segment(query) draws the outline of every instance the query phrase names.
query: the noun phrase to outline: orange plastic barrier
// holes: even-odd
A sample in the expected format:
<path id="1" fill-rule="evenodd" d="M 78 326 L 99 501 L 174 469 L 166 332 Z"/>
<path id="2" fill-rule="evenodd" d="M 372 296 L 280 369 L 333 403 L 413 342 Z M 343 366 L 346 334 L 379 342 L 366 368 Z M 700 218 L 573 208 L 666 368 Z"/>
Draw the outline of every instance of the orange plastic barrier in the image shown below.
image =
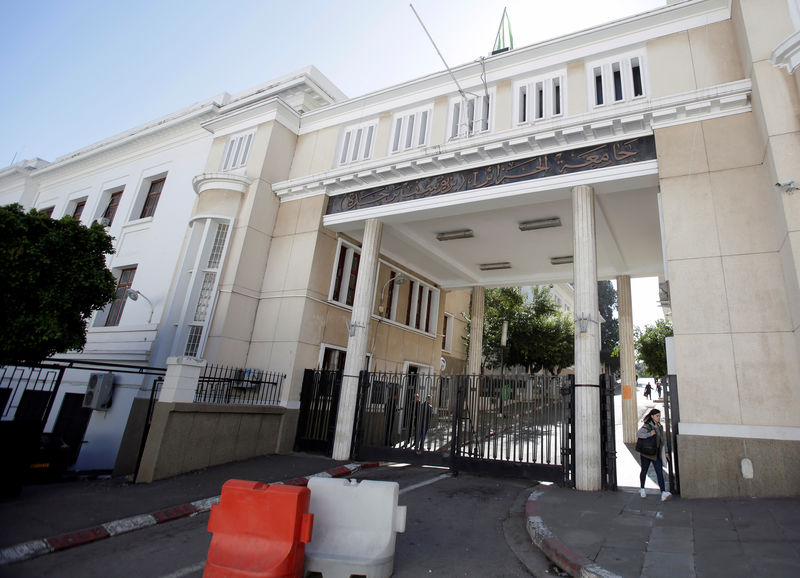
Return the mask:
<path id="1" fill-rule="evenodd" d="M 212 506 L 207 530 L 213 533 L 204 571 L 204 578 L 224 577 L 277 578 L 302 577 L 306 545 L 311 540 L 313 515 L 309 513 L 310 491 L 305 487 L 282 485 L 270 485 L 258 482 L 239 480 L 230 480 L 223 485 L 219 504 Z"/>

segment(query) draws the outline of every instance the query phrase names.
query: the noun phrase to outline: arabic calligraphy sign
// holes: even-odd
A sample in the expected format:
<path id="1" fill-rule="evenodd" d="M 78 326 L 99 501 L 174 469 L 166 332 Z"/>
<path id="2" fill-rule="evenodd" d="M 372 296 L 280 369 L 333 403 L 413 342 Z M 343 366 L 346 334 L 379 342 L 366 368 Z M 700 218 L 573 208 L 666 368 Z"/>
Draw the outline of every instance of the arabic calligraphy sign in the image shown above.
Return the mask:
<path id="1" fill-rule="evenodd" d="M 651 160 L 656 159 L 655 140 L 652 135 L 643 137 L 537 156 L 519 160 L 510 161 L 439 175 L 380 186 L 331 197 L 327 209 L 327 214 L 331 214 L 418 199 L 547 177 Z"/>

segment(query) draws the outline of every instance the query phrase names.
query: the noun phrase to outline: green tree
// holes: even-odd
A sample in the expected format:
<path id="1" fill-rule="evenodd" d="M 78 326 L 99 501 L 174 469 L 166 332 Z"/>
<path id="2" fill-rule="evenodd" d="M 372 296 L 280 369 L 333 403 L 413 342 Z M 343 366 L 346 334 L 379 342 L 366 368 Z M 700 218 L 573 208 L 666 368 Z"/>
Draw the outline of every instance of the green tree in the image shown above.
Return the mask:
<path id="1" fill-rule="evenodd" d="M 667 374 L 666 349 L 666 337 L 673 336 L 673 329 L 670 321 L 665 319 L 659 319 L 654 326 L 646 325 L 644 329 L 635 328 L 634 337 L 638 360 L 644 364 L 644 375 L 652 377 L 661 377 Z"/>
<path id="2" fill-rule="evenodd" d="M 547 287 L 533 287 L 531 299 L 526 299 L 518 287 L 487 290 L 484 311 L 484 333 L 483 348 L 487 366 L 491 368 L 500 367 L 501 361 L 507 366 L 521 365 L 532 371 L 544 370 L 555 374 L 565 367 L 572 365 L 574 358 L 574 331 L 572 319 L 558 309 Z M 502 324 L 504 320 L 508 321 L 508 342 L 505 351 L 501 347 Z"/>
<path id="3" fill-rule="evenodd" d="M 617 351 L 619 340 L 619 320 L 615 313 L 617 309 L 617 292 L 610 280 L 598 281 L 598 300 L 600 313 L 604 320 L 601 326 L 601 340 L 600 361 L 613 373 L 617 373 L 620 368 L 620 360 Z"/>
<path id="4" fill-rule="evenodd" d="M 55 353 L 82 349 L 86 341 L 87 320 L 93 312 L 102 308 L 114 298 L 116 284 L 113 275 L 106 267 L 105 256 L 113 253 L 112 239 L 98 222 L 89 227 L 68 216 L 56 221 L 32 209 L 27 215 L 19 204 L 0 207 L 0 325 L 3 329 L 3 338 L 0 342 L 0 364 L 37 363 Z"/>

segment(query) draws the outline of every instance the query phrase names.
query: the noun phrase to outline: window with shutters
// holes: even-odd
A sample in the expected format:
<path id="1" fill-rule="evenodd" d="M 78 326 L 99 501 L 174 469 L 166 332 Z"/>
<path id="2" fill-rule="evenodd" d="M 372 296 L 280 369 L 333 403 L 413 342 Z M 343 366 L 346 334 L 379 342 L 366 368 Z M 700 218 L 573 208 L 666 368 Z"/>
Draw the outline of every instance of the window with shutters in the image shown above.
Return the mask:
<path id="1" fill-rule="evenodd" d="M 357 278 L 360 261 L 360 249 L 341 240 L 340 241 L 337 251 L 337 257 L 334 267 L 334 274 L 332 279 L 329 297 L 330 301 L 336 302 L 345 305 L 352 306 L 354 301 Z"/>
<path id="2" fill-rule="evenodd" d="M 234 135 L 229 137 L 224 150 L 220 168 L 222 172 L 231 171 L 246 166 L 251 149 L 255 131 L 250 131 L 245 133 Z"/>
<path id="3" fill-rule="evenodd" d="M 350 163 L 366 160 L 372 156 L 377 125 L 376 120 L 371 122 L 350 126 L 345 129 L 343 133 L 339 148 L 338 159 L 338 165 L 344 165 Z"/>
<path id="4" fill-rule="evenodd" d="M 115 297 L 111 304 L 106 317 L 104 325 L 108 327 L 113 326 L 118 326 L 127 300 L 127 290 L 131 288 L 137 267 L 133 266 L 114 270 L 117 277 L 117 285 L 115 293 Z"/>
<path id="5" fill-rule="evenodd" d="M 491 130 L 493 125 L 494 87 L 487 92 L 478 94 L 482 89 L 466 92 L 464 96 L 459 96 L 451 100 L 448 121 L 448 139 L 467 137 Z"/>
<path id="6" fill-rule="evenodd" d="M 539 121 L 561 116 L 564 112 L 565 97 L 564 92 L 566 71 L 557 71 L 550 74 L 520 81 L 514 84 L 514 101 L 515 121 L 517 125 Z"/>
<path id="7" fill-rule="evenodd" d="M 411 111 L 406 111 L 395 115 L 392 121 L 392 130 L 390 138 L 390 153 L 398 153 L 411 149 L 426 146 L 428 143 L 432 110 L 429 106 L 425 108 Z"/>
<path id="8" fill-rule="evenodd" d="M 618 55 L 612 58 L 587 63 L 586 69 L 588 74 L 588 86 L 592 104 L 596 108 L 602 106 L 632 101 L 645 96 L 647 86 L 644 62 L 644 55 L 639 53 L 630 53 L 623 55 Z"/>

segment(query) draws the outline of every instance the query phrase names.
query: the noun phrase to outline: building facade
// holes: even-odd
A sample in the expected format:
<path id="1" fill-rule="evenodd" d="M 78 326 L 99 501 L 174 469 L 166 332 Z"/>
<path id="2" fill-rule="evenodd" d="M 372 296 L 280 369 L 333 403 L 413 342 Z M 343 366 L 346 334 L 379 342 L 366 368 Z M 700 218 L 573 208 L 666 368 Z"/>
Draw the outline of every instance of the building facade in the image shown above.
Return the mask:
<path id="1" fill-rule="evenodd" d="M 542 43 L 491 55 L 453 70 L 420 78 L 349 100 L 315 69 L 306 69 L 237 96 L 224 95 L 52 162 L 21 163 L 0 172 L 0 201 L 53 209 L 53 217 L 74 213 L 82 201 L 82 221 L 105 218 L 116 198 L 118 205 L 108 222 L 118 248 L 109 263 L 121 286 L 138 290 L 151 299 L 112 307 L 95 318 L 83 356 L 158 365 L 178 356 L 287 373 L 280 401 L 290 412 L 297 410 L 303 371 L 309 368 L 414 372 L 472 371 L 480 350 L 467 354 L 461 342 L 468 315 L 479 324 L 485 287 L 575 283 L 575 323 L 584 322 L 588 341 L 597 338 L 596 280 L 659 275 L 668 285 L 673 324 L 680 417 L 678 436 L 682 490 L 687 497 L 796 495 L 800 484 L 800 392 L 792 385 L 800 369 L 800 194 L 794 194 L 800 147 L 798 64 L 800 10 L 795 0 L 683 0 L 643 14 Z M 576 333 L 576 373 L 593 372 L 593 353 L 579 344 L 584 329 Z M 587 472 L 598 467 L 590 450 L 585 457 Z M 106 444 L 120 443 L 121 429 Z M 292 419 L 282 425 L 291 438 Z M 142 383 L 130 385 L 131 398 Z"/>

